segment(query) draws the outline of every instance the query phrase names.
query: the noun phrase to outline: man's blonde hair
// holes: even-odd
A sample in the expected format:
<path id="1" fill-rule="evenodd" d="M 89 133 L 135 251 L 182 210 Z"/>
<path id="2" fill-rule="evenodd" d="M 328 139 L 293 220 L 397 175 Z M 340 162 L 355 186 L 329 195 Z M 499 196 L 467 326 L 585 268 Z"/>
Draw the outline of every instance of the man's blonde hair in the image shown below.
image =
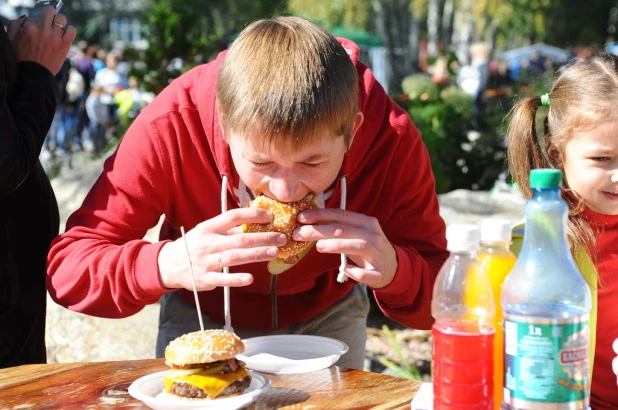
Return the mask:
<path id="1" fill-rule="evenodd" d="M 216 92 L 221 119 L 228 137 L 230 131 L 244 137 L 261 137 L 266 145 L 273 144 L 299 148 L 325 135 L 344 136 L 347 145 L 350 140 L 356 115 L 358 111 L 358 80 L 355 67 L 343 46 L 329 33 L 308 21 L 297 17 L 280 17 L 272 19 L 256 21 L 243 30 L 228 51 L 218 77 Z"/>

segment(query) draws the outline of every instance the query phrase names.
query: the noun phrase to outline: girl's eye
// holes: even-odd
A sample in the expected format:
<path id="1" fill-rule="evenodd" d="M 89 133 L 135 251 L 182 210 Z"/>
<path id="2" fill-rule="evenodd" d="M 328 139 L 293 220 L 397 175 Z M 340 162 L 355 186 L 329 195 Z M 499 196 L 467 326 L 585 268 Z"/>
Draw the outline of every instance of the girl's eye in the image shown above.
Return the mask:
<path id="1" fill-rule="evenodd" d="M 607 157 L 593 157 L 592 160 L 596 162 L 604 162 L 610 159 Z"/>
<path id="2" fill-rule="evenodd" d="M 321 163 L 306 163 L 305 165 L 311 168 L 317 168 L 323 165 L 323 162 L 319 162 Z"/>

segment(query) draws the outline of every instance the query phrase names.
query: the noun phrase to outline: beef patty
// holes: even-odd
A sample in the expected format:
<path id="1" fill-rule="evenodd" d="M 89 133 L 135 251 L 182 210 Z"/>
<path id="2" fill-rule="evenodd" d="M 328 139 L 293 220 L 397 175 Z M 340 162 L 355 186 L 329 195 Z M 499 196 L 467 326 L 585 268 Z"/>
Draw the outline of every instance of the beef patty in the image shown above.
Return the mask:
<path id="1" fill-rule="evenodd" d="M 171 393 L 179 396 L 191 398 L 200 398 L 204 399 L 209 397 L 203 390 L 184 382 L 174 382 L 171 389 Z M 246 377 L 241 381 L 235 381 L 223 390 L 217 397 L 229 396 L 234 394 L 241 393 L 251 385 L 251 377 Z"/>

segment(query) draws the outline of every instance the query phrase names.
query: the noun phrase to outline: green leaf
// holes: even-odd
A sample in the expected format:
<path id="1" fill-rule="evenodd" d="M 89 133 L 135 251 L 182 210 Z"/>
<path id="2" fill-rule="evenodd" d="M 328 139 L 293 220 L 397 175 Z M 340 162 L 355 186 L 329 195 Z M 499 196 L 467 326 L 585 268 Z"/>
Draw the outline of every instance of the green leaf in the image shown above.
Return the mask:
<path id="1" fill-rule="evenodd" d="M 401 366 L 397 366 L 392 362 L 386 359 L 380 359 L 380 362 L 388 368 L 395 372 L 395 373 L 404 375 L 404 377 L 416 380 L 422 380 L 420 373 L 417 368 L 410 363 L 409 362 L 403 353 L 396 339 L 390 330 L 387 325 L 383 325 L 382 329 L 386 335 L 391 345 L 394 349 L 399 359 Z"/>
<path id="2" fill-rule="evenodd" d="M 387 368 L 392 371 L 393 374 L 399 377 L 410 379 L 413 379 L 413 376 L 411 374 L 407 372 L 399 366 L 387 359 L 381 358 L 379 360 L 382 365 L 383 365 Z"/>

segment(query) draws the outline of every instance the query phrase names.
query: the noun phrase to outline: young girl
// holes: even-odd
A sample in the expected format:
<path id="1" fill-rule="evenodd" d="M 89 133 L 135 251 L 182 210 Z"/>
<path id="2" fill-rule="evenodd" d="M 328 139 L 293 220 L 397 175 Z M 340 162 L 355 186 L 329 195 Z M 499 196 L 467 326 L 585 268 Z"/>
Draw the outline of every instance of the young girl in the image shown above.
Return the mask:
<path id="1" fill-rule="evenodd" d="M 525 196 L 532 197 L 528 178 L 532 168 L 554 168 L 562 170 L 565 178 L 562 195 L 570 207 L 568 234 L 572 252 L 591 289 L 593 297 L 590 326 L 592 380 L 590 404 L 593 410 L 618 409 L 618 389 L 611 362 L 615 355 L 611 346 L 618 335 L 618 316 L 615 311 L 618 300 L 618 57 L 611 55 L 599 55 L 574 64 L 562 73 L 549 93 L 541 97 L 527 97 L 515 106 L 507 137 L 508 163 L 511 173 Z M 537 112 L 541 106 L 547 106 L 543 134 L 536 133 Z"/>

